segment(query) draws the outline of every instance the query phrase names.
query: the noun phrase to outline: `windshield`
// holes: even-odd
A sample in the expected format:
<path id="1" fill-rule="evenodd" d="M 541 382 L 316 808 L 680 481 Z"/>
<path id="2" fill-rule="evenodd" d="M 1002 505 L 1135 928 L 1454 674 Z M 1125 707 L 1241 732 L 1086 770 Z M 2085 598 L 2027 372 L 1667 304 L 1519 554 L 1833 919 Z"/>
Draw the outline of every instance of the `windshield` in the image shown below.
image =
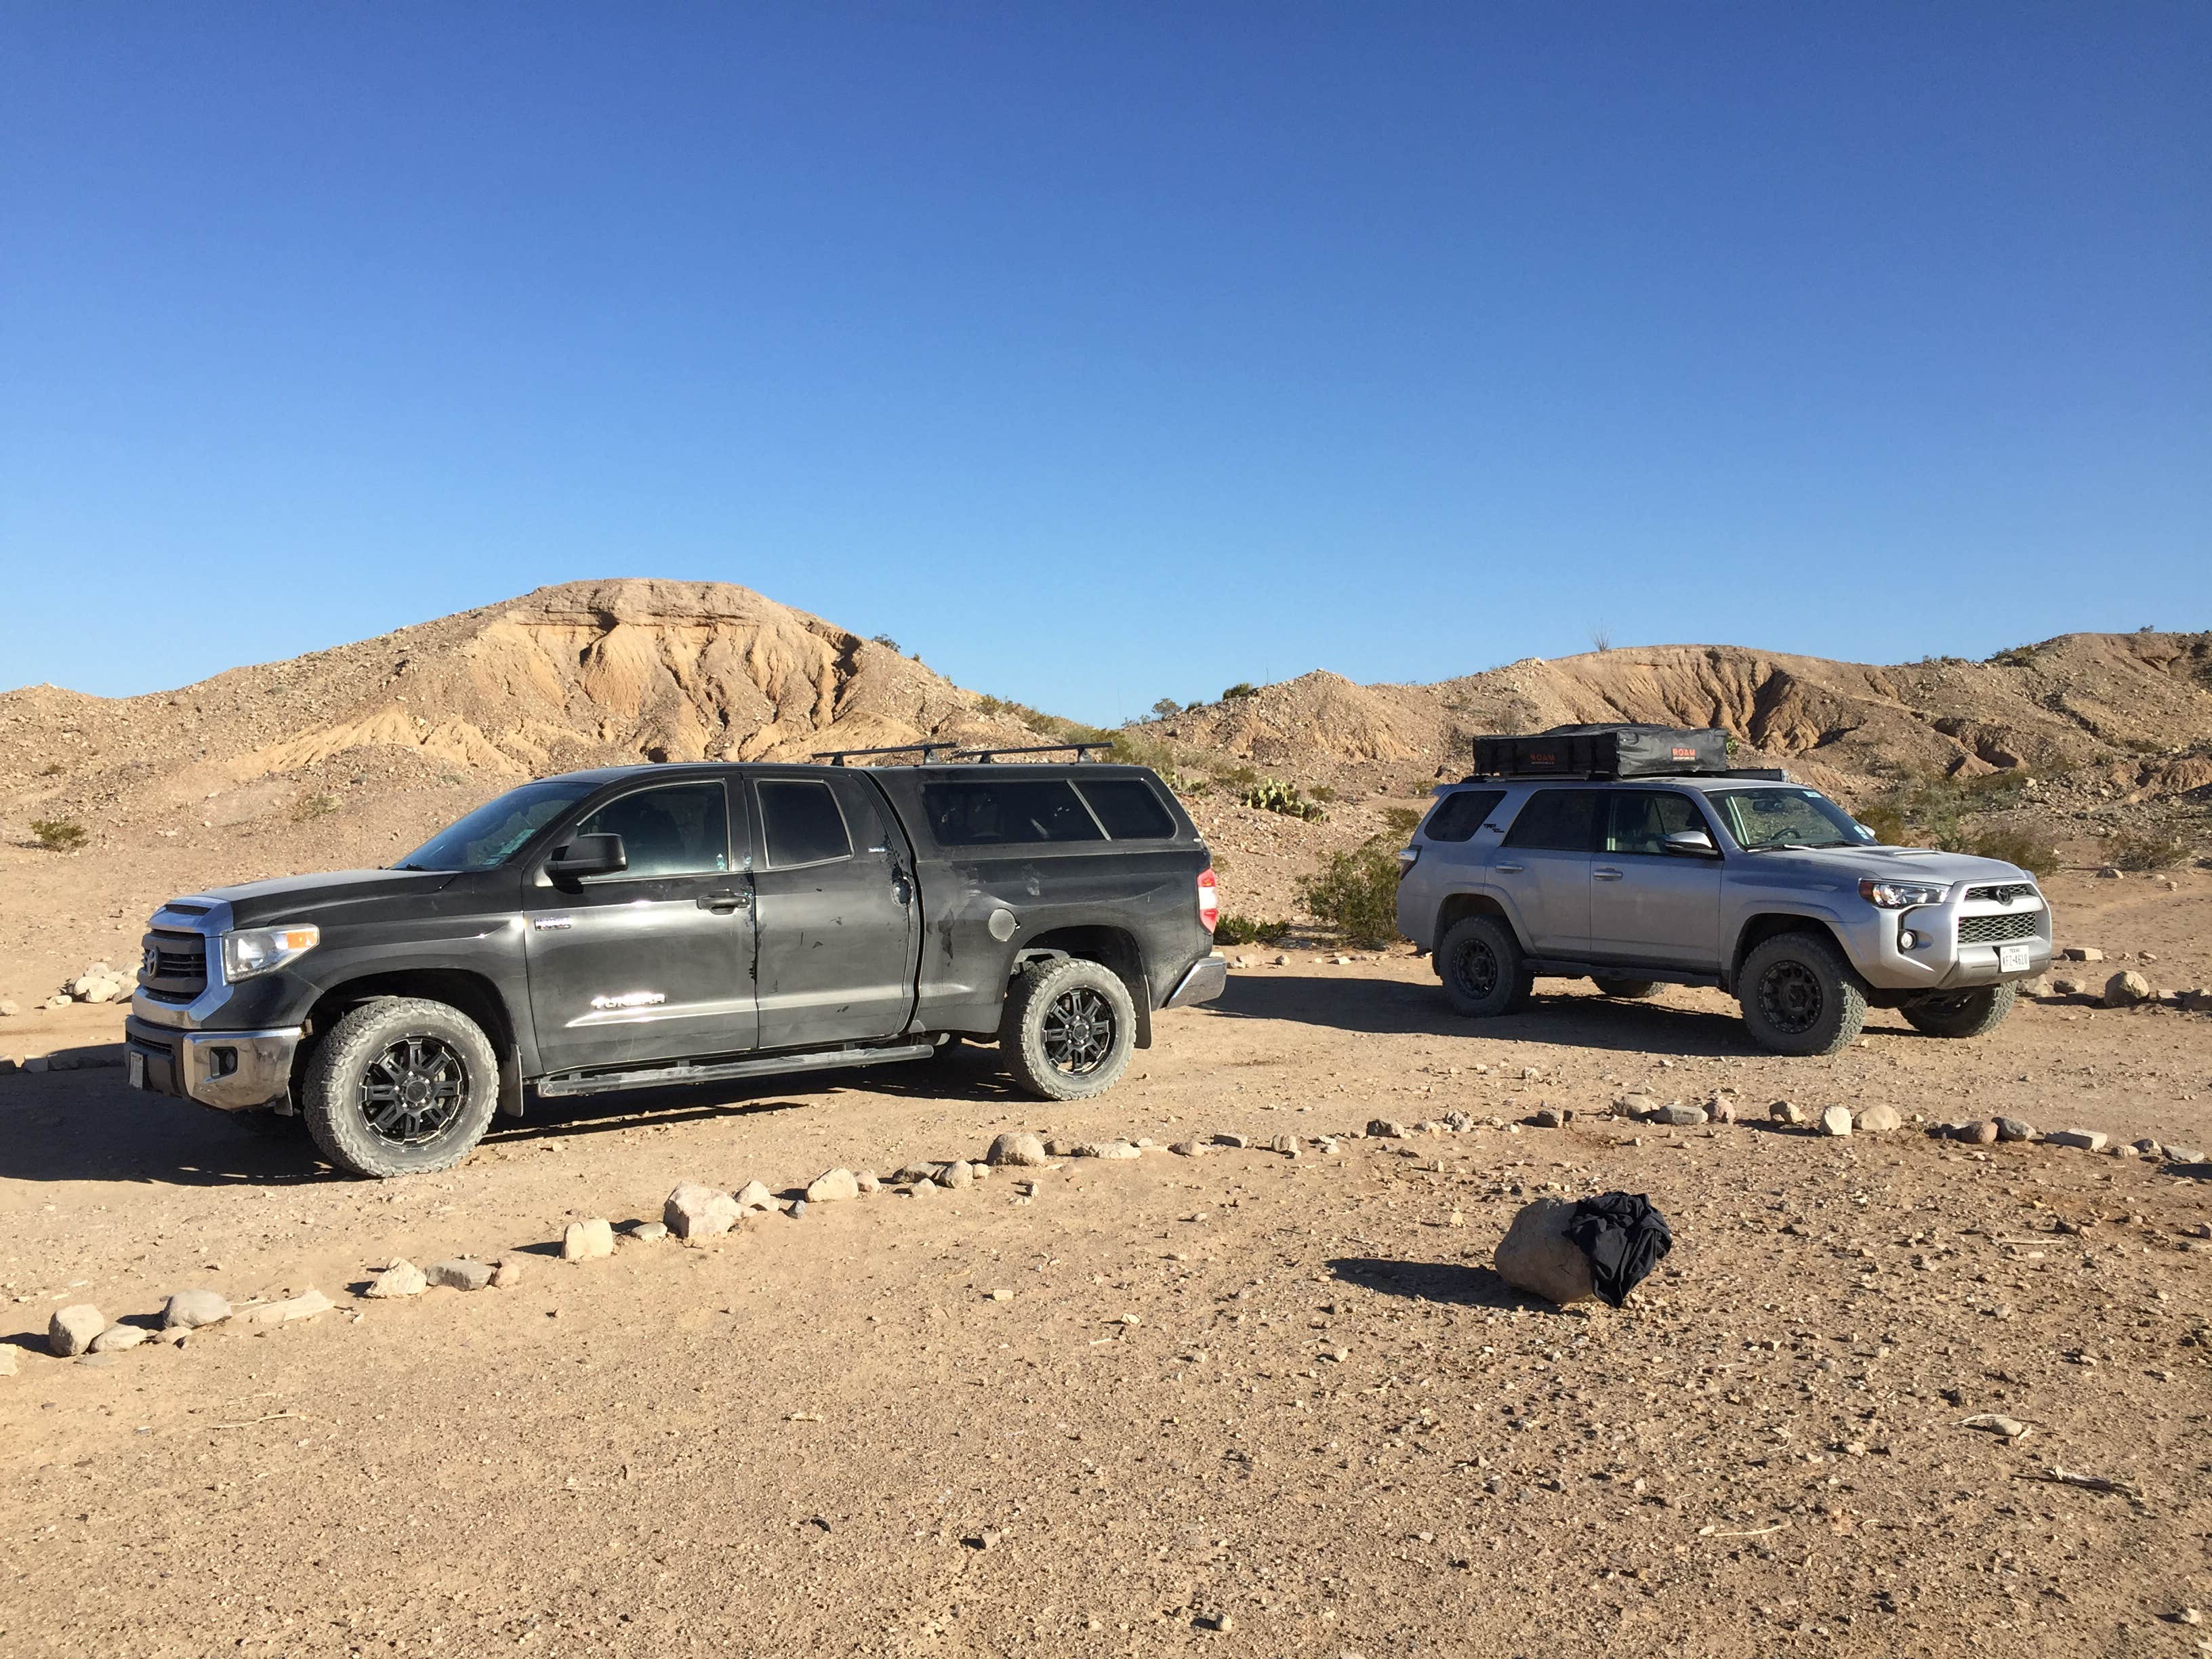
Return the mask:
<path id="1" fill-rule="evenodd" d="M 1714 791 L 1709 798 L 1718 808 L 1729 834 L 1745 850 L 1762 850 L 1784 847 L 1832 847 L 1864 845 L 1873 840 L 1841 807 L 1814 789 L 1796 787 Z"/>
<path id="2" fill-rule="evenodd" d="M 528 784 L 497 797 L 433 837 L 392 867 L 398 869 L 447 872 L 479 872 L 496 867 L 510 857 L 542 827 L 589 795 L 598 785 L 593 780 L 559 779 Z"/>

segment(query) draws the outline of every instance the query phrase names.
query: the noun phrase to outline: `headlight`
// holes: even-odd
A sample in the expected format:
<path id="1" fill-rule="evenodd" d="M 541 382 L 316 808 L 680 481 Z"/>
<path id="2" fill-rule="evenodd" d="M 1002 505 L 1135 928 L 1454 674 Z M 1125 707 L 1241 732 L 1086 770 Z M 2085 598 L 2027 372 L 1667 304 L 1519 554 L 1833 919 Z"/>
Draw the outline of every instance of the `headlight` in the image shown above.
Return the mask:
<path id="1" fill-rule="evenodd" d="M 311 926 L 235 930 L 225 933 L 221 939 L 222 957 L 226 981 L 233 983 L 283 967 L 319 944 L 319 927 Z"/>
<path id="2" fill-rule="evenodd" d="M 1940 903 L 1948 892 L 1948 884 L 1863 878 L 1857 885 L 1861 896 L 1878 907 L 1889 909 L 1900 909 Z"/>

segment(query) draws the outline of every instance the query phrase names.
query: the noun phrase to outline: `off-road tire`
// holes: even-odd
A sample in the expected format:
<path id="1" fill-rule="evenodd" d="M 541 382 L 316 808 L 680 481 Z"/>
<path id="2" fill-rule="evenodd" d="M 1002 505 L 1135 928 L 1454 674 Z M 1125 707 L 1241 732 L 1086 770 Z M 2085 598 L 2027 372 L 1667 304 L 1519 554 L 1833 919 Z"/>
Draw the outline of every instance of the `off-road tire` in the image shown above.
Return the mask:
<path id="1" fill-rule="evenodd" d="M 1849 1046 L 1863 1031 L 1868 1007 L 1866 983 L 1828 938 L 1805 930 L 1772 935 L 1748 952 L 1738 976 L 1737 988 L 1745 1023 L 1755 1042 L 1771 1052 L 1798 1057 L 1832 1054 Z"/>
<path id="2" fill-rule="evenodd" d="M 2017 999 L 2016 986 L 2009 982 L 1944 994 L 1931 994 L 1905 1001 L 1899 1009 L 1909 1024 L 1925 1035 L 1950 1039 L 1972 1038 L 1987 1034 L 2010 1013 Z"/>
<path id="3" fill-rule="evenodd" d="M 1119 975 L 1097 962 L 1068 957 L 1033 962 L 1015 976 L 1005 1006 L 1000 1039 L 1008 1070 L 1019 1086 L 1042 1099 L 1073 1100 L 1093 1097 L 1110 1088 L 1126 1070 L 1134 1042 L 1137 1017 L 1130 992 Z"/>
<path id="4" fill-rule="evenodd" d="M 1437 946 L 1437 966 L 1447 1000 L 1455 1012 L 1467 1018 L 1490 1018 L 1518 1012 L 1527 1005 L 1533 980 L 1523 966 L 1524 956 L 1510 926 L 1498 917 L 1474 915 L 1454 923 Z"/>
<path id="5" fill-rule="evenodd" d="M 481 1139 L 496 1109 L 500 1067 L 492 1045 L 477 1024 L 447 1004 L 424 999 L 381 998 L 362 1005 L 344 1015 L 319 1041 L 306 1066 L 301 1109 L 316 1146 L 334 1165 L 360 1176 L 381 1178 L 442 1170 L 459 1164 Z M 391 1087 L 388 1074 L 372 1081 L 370 1072 L 412 1042 L 417 1054 L 438 1061 L 421 1075 L 458 1079 L 458 1092 L 448 1100 L 434 1097 L 423 1103 L 436 1115 L 452 1108 L 434 1130 L 414 1141 L 403 1140 L 373 1126 L 362 1086 Z"/>
<path id="6" fill-rule="evenodd" d="M 1594 976 L 1593 984 L 1605 996 L 1623 1000 L 1644 1000 L 1655 995 L 1660 988 L 1659 981 Z"/>

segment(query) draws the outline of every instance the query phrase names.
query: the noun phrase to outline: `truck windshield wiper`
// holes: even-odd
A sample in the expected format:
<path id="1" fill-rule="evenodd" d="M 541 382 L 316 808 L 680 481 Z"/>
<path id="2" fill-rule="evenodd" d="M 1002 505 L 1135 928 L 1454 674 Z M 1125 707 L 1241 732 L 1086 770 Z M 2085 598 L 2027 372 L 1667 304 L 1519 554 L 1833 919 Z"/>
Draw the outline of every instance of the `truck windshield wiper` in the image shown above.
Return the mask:
<path id="1" fill-rule="evenodd" d="M 1749 850 L 1756 851 L 1788 850 L 1819 850 L 1854 845 L 1855 843 L 1840 840 L 1821 842 L 1790 842 L 1765 843 Z"/>

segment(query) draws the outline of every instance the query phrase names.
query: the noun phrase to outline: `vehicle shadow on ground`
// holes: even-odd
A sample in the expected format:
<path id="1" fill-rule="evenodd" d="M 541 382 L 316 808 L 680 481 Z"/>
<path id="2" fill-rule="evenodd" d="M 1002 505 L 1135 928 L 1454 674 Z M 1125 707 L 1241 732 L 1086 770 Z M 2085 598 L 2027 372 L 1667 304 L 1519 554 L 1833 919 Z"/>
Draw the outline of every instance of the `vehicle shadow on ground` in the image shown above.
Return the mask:
<path id="1" fill-rule="evenodd" d="M 1333 1258 L 1326 1265 L 1339 1279 L 1383 1294 L 1439 1304 L 1516 1310 L 1532 1310 L 1557 1314 L 1560 1310 L 1541 1298 L 1526 1295 L 1506 1285 L 1492 1268 L 1462 1264 L 1377 1258 Z"/>

